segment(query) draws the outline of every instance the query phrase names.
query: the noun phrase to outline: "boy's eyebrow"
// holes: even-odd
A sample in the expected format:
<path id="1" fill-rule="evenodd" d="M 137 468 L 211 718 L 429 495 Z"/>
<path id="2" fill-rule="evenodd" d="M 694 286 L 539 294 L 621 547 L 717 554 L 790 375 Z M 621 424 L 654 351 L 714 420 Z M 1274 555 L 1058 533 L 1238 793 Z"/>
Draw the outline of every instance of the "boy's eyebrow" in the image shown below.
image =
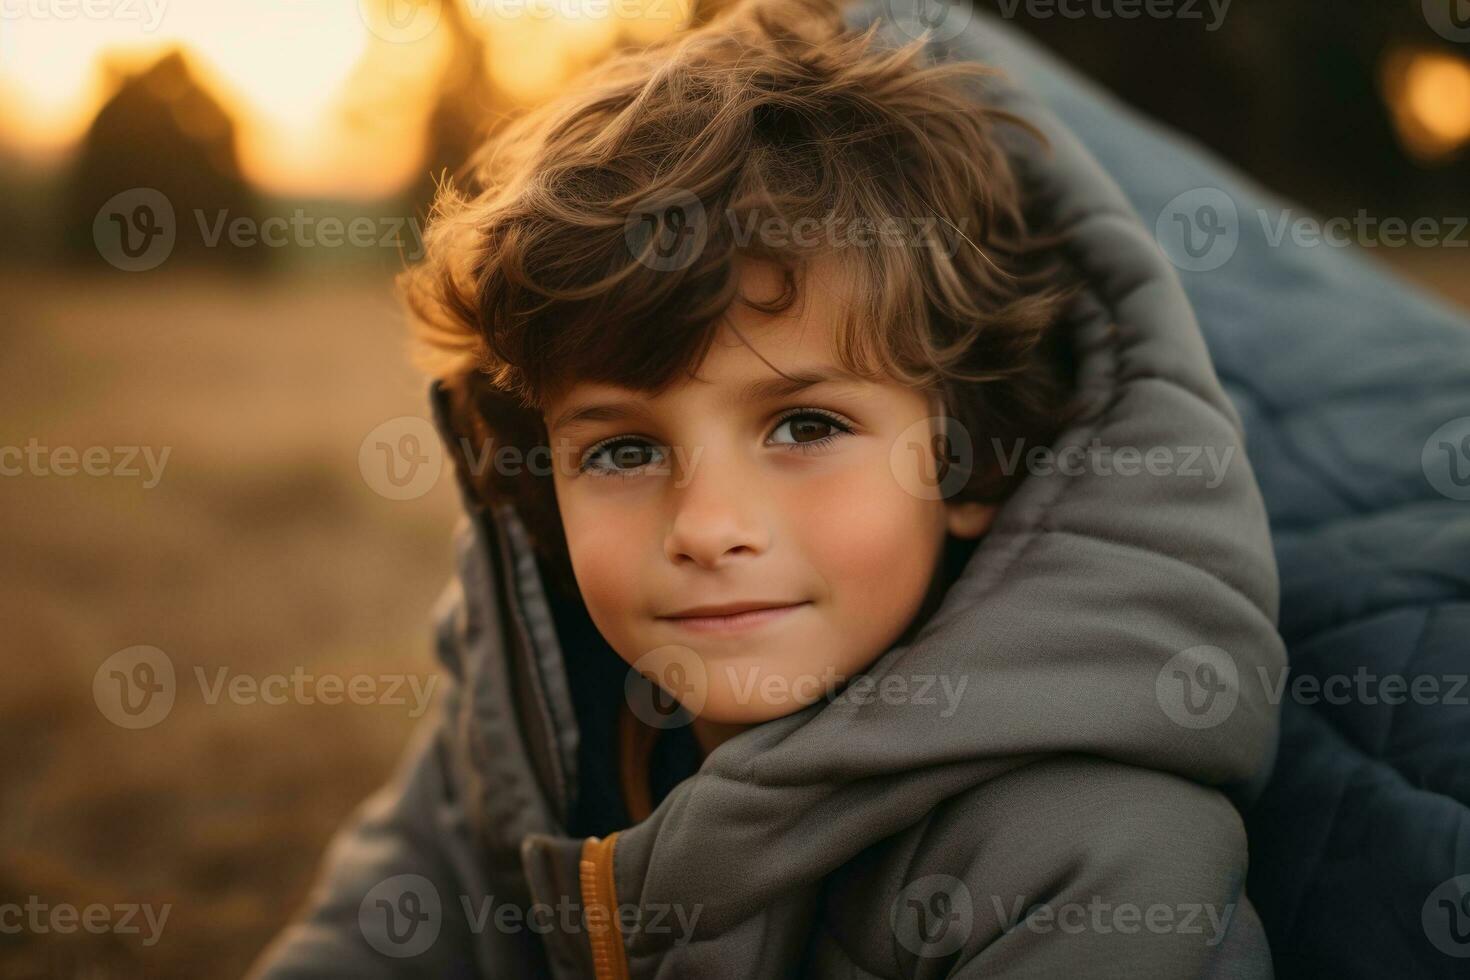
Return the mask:
<path id="1" fill-rule="evenodd" d="M 745 402 L 756 402 L 787 397 L 819 384 L 831 382 L 850 382 L 863 383 L 867 380 L 844 369 L 832 368 L 819 368 L 790 373 L 786 376 L 758 379 L 748 383 L 741 388 L 737 398 Z M 566 410 L 549 427 L 556 430 L 582 422 L 613 421 L 645 414 L 642 404 L 631 400 L 592 403 Z"/>
<path id="2" fill-rule="evenodd" d="M 753 402 L 786 397 L 822 383 L 833 382 L 861 383 L 866 380 L 844 369 L 832 368 L 818 368 L 791 373 L 786 377 L 763 378 L 749 383 L 742 388 L 739 397 L 742 401 Z"/>

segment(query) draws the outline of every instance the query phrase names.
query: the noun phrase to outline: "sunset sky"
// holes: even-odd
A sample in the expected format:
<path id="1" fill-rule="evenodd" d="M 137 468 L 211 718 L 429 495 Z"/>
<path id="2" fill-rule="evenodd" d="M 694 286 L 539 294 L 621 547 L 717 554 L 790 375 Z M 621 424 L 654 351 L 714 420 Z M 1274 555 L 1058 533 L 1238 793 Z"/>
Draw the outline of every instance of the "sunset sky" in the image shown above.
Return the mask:
<path id="1" fill-rule="evenodd" d="M 107 65 L 144 66 L 169 47 L 182 44 L 196 73 L 238 121 L 242 164 L 249 179 L 270 192 L 368 197 L 391 193 L 413 178 L 420 159 L 422 125 L 450 48 L 436 0 L 4 0 L 0 8 L 0 142 L 41 160 L 65 153 L 79 139 L 110 89 Z M 547 94 L 573 69 L 609 49 L 620 29 L 643 41 L 684 25 L 690 0 L 459 0 L 484 37 L 493 79 L 511 96 L 529 102 Z"/>
<path id="2" fill-rule="evenodd" d="M 639 42 L 686 25 L 693 0 L 0 0 L 0 144 L 44 163 L 70 151 L 115 83 L 111 70 L 141 68 L 171 46 L 182 45 L 194 70 L 238 122 L 239 150 L 246 177 L 270 193 L 367 198 L 391 194 L 413 180 L 422 161 L 423 125 L 451 47 L 440 2 L 458 2 L 482 37 L 494 82 L 511 98 L 530 103 L 552 92 L 571 72 L 607 51 L 621 31 Z M 1382 89 L 1402 145 L 1417 158 L 1429 163 L 1455 156 L 1470 140 L 1470 61 L 1453 53 L 1399 50 L 1383 59 Z"/>

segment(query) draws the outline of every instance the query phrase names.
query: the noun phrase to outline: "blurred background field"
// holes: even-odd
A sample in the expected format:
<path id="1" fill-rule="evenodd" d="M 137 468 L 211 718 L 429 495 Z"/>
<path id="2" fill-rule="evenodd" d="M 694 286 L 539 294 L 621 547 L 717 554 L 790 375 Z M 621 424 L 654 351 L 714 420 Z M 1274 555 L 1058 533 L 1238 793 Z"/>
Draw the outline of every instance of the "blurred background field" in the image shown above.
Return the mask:
<path id="1" fill-rule="evenodd" d="M 585 63 L 713 14 L 718 6 L 648 0 L 647 17 L 567 17 L 568 3 L 503 8 L 464 0 L 377 2 L 216 4 L 173 0 L 153 28 L 121 17 L 64 20 L 31 14 L 0 21 L 0 317 L 0 447 L 142 447 L 169 454 L 161 476 L 0 475 L 0 629 L 5 679 L 0 685 L 0 903 L 170 907 L 157 943 L 120 931 L 0 930 L 0 977 L 209 977 L 238 975 L 304 898 L 327 837 L 387 775 L 415 721 L 408 705 L 208 702 L 193 674 L 403 675 L 428 683 L 430 606 L 451 573 L 450 531 L 459 507 L 447 477 L 413 500 L 389 500 L 363 475 L 358 451 L 374 428 L 401 415 L 426 415 L 426 382 L 411 369 L 390 276 L 413 255 L 433 185 L 497 119 L 553 94 Z M 1458 218 L 1470 208 L 1470 38 L 1450 37 L 1419 0 L 1237 4 L 1220 23 L 1043 15 L 1048 7 L 996 2 L 981 5 L 1013 19 L 1134 104 L 1186 131 L 1318 214 Z M 165 719 L 136 731 L 112 723 L 94 698 L 93 677 L 111 654 L 140 644 L 164 650 L 178 671 L 177 700 Z M 121 254 L 99 216 L 108 200 L 144 188 L 164 194 L 174 211 L 175 244 L 161 261 Z M 1372 255 L 1470 308 L 1469 233 L 1434 248 L 1373 248 Z M 281 245 L 208 243 L 220 214 L 303 225 Z M 371 242 L 331 244 L 331 220 L 372 227 Z"/>
<path id="2" fill-rule="evenodd" d="M 8 976 L 234 976 L 296 901 L 332 827 L 383 777 L 412 722 L 403 706 L 206 703 L 192 667 L 261 674 L 428 674 L 426 611 L 448 571 L 451 496 L 443 486 L 410 506 L 379 498 L 358 474 L 357 446 L 382 419 L 422 411 L 422 388 L 402 363 L 399 320 L 381 277 L 305 275 L 259 283 L 195 270 L 159 277 L 3 276 L 0 302 L 11 318 L 0 368 L 0 408 L 9 441 L 38 432 L 49 445 L 158 446 L 172 450 L 157 487 L 126 476 L 9 478 L 1 484 L 0 529 L 7 559 L 0 569 L 0 613 L 6 649 L 0 708 L 7 759 L 0 806 L 0 894 L 9 902 L 173 904 L 159 943 L 143 949 L 140 936 L 24 932 L 0 938 Z M 93 703 L 93 674 L 110 653 L 140 643 L 163 649 L 179 668 L 179 695 L 168 718 L 134 732 L 114 726 Z"/>

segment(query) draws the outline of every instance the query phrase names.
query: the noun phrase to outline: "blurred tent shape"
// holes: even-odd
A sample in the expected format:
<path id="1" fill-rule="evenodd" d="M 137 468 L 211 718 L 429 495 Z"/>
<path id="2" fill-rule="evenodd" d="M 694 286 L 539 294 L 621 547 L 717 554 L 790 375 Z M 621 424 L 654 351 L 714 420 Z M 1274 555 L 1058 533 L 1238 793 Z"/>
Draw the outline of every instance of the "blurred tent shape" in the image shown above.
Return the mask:
<path id="1" fill-rule="evenodd" d="M 268 258 L 267 249 L 232 246 L 228 233 L 213 236 L 222 214 L 226 223 L 242 217 L 259 227 L 260 203 L 242 175 L 237 152 L 235 123 L 217 100 L 202 86 L 182 51 L 174 48 L 140 71 L 129 73 L 111 68 L 119 78 L 115 92 L 99 110 L 79 148 L 67 182 L 62 217 L 67 257 L 81 263 L 102 263 L 91 229 L 100 208 L 117 194 L 137 188 L 151 188 L 163 194 L 172 205 L 178 232 L 169 261 L 221 263 L 237 268 L 260 268 Z"/>

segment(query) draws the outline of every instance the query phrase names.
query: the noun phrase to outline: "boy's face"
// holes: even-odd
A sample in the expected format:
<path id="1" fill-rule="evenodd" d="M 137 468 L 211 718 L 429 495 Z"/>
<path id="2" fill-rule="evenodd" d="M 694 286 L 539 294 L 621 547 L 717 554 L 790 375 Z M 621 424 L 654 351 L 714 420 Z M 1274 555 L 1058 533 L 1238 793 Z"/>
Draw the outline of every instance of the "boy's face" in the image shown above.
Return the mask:
<path id="1" fill-rule="evenodd" d="M 993 509 L 974 504 L 948 506 L 931 493 L 937 470 L 928 439 L 938 404 L 902 384 L 869 382 L 844 375 L 833 350 L 839 286 L 829 259 L 812 264 L 803 294 L 785 313 L 769 316 L 736 302 L 727 315 L 763 357 L 789 375 L 838 374 L 794 392 L 748 391 L 748 386 L 784 382 L 724 324 L 694 379 L 653 396 L 599 383 L 578 383 L 556 399 L 545 414 L 556 461 L 554 483 L 574 573 L 590 616 L 609 644 L 705 722 L 749 724 L 789 714 L 825 695 L 871 664 L 899 638 L 919 611 L 938 566 L 946 532 L 974 538 L 987 526 Z M 767 265 L 749 264 L 739 284 L 745 297 L 767 299 L 780 293 L 779 273 Z M 690 615 L 733 607 L 766 607 L 743 615 Z M 611 408 L 586 418 L 566 420 L 595 405 Z"/>

